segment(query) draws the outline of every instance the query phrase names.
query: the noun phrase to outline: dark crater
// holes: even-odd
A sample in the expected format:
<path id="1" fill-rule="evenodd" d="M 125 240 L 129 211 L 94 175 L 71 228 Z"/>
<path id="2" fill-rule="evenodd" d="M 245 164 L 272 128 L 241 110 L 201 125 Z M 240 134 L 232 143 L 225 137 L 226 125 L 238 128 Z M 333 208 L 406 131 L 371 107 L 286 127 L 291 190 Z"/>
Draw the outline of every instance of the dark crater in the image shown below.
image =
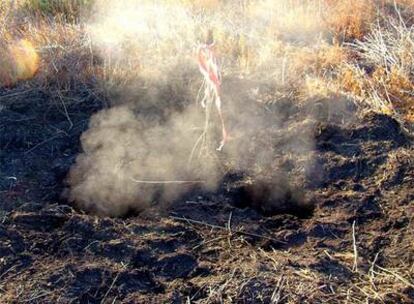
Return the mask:
<path id="1" fill-rule="evenodd" d="M 233 205 L 239 208 L 252 208 L 264 216 L 272 216 L 280 214 L 289 214 L 301 218 L 310 218 L 313 214 L 315 204 L 313 200 L 307 197 L 305 190 L 292 186 L 283 175 L 271 178 L 257 178 L 251 181 L 238 183 L 230 189 L 228 191 Z"/>

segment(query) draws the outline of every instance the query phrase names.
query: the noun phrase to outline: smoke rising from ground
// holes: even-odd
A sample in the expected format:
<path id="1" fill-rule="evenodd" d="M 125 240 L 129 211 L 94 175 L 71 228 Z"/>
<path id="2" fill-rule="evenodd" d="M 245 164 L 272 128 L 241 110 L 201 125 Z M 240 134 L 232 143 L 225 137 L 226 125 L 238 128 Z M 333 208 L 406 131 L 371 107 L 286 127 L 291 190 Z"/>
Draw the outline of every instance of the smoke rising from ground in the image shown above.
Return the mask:
<path id="1" fill-rule="evenodd" d="M 93 115 L 89 128 L 81 137 L 83 151 L 69 173 L 70 199 L 83 209 L 103 215 L 120 216 L 131 210 L 141 211 L 155 204 L 164 205 L 173 201 L 197 185 L 211 190 L 218 185 L 229 167 L 254 175 L 272 168 L 274 155 L 284 147 L 288 153 L 303 155 L 301 169 L 310 167 L 309 154 L 313 147 L 312 134 L 313 124 L 308 121 L 289 128 L 285 124 L 286 109 L 277 111 L 258 105 L 257 100 L 265 87 L 280 87 L 291 78 L 285 59 L 276 57 L 277 40 L 291 40 L 295 43 L 313 43 L 322 34 L 318 18 L 310 19 L 301 27 L 294 21 L 298 14 L 317 17 L 315 10 L 301 6 L 301 10 L 294 6 L 287 8 L 284 1 L 275 5 L 272 1 L 259 1 L 254 4 L 212 4 L 208 1 L 198 1 L 192 4 L 186 1 L 113 1 L 96 6 L 96 14 L 89 23 L 88 29 L 93 43 L 103 59 L 107 74 L 101 81 L 118 92 L 112 100 L 113 106 Z M 222 152 L 214 151 L 220 139 L 217 116 L 214 112 L 207 149 L 195 151 L 197 156 L 190 160 L 191 152 L 204 126 L 204 111 L 196 102 L 202 78 L 194 58 L 194 47 L 205 38 L 209 30 L 213 32 L 217 52 L 223 71 L 223 94 L 224 112 L 231 139 Z M 278 147 L 273 147 L 271 135 L 280 138 Z M 269 137 L 263 137 L 263 130 L 269 130 Z M 118 79 L 129 79 L 124 84 Z"/>
<path id="2" fill-rule="evenodd" d="M 172 117 L 163 123 L 155 125 L 139 119 L 131 108 L 127 106 L 118 106 L 100 112 L 91 118 L 89 130 L 82 135 L 82 142 L 83 152 L 77 159 L 76 165 L 71 171 L 69 178 L 71 186 L 71 199 L 75 201 L 86 210 L 105 215 L 122 215 L 130 210 L 141 211 L 155 203 L 165 203 L 174 199 L 200 182 L 205 186 L 213 186 L 217 178 L 217 168 L 213 166 L 214 162 L 207 162 L 195 168 L 188 167 L 188 158 L 195 140 L 195 132 L 189 128 L 191 121 L 183 119 L 195 117 L 191 109 L 187 109 L 185 113 Z M 163 181 L 166 183 L 151 183 Z"/>

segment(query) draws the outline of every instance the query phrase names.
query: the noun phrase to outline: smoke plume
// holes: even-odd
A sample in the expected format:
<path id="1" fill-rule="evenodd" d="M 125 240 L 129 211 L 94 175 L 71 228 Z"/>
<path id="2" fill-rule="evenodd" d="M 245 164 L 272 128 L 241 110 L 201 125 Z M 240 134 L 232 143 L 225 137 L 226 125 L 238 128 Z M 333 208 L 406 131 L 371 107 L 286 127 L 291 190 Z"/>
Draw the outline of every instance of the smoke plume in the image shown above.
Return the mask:
<path id="1" fill-rule="evenodd" d="M 286 59 L 277 56 L 281 41 L 297 44 L 312 44 L 319 39 L 322 31 L 318 13 L 310 7 L 286 6 L 286 1 L 252 1 L 245 5 L 207 1 L 124 1 L 98 2 L 95 14 L 88 24 L 88 30 L 95 48 L 103 60 L 105 74 L 101 81 L 109 92 L 112 106 L 92 116 L 89 128 L 81 137 L 83 151 L 78 157 L 69 174 L 70 200 L 85 210 L 103 215 L 120 216 L 131 210 L 141 211 L 156 204 L 166 205 L 196 186 L 214 190 L 228 170 L 239 170 L 253 176 L 274 168 L 274 154 L 297 155 L 291 159 L 291 168 L 309 169 L 311 161 L 309 155 L 313 148 L 312 134 L 313 122 L 305 121 L 288 128 L 285 118 L 295 107 L 274 107 L 270 104 L 257 102 L 267 94 L 278 94 L 297 78 Z M 204 110 L 196 102 L 202 80 L 194 55 L 196 43 L 205 42 L 206 32 L 213 32 L 216 52 L 223 72 L 222 87 L 223 112 L 231 138 L 222 152 L 214 151 L 221 139 L 217 113 L 213 113 L 205 146 L 194 151 L 195 145 L 203 130 L 205 122 Z M 307 20 L 301 28 L 296 21 L 299 14 L 306 15 Z M 274 138 L 278 138 L 278 147 L 273 145 Z"/>

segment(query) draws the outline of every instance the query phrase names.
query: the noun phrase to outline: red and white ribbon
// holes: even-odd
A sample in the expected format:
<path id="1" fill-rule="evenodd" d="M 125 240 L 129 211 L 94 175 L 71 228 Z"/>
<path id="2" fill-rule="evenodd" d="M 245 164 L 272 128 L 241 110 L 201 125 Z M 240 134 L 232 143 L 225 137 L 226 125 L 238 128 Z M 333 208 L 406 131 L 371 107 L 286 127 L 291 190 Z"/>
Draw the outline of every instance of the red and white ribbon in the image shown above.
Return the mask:
<path id="1" fill-rule="evenodd" d="M 216 57 L 212 49 L 213 44 L 211 45 L 203 44 L 198 47 L 197 53 L 198 59 L 198 63 L 200 71 L 204 77 L 207 86 L 206 88 L 207 90 L 211 88 L 213 90 L 214 96 L 215 105 L 219 115 L 222 126 L 222 140 L 217 150 L 221 151 L 227 140 L 227 133 L 222 112 L 221 105 L 220 89 L 221 87 L 221 76 L 218 65 Z M 202 106 L 206 108 L 205 100 L 209 101 L 211 100 L 207 98 L 202 100 Z"/>

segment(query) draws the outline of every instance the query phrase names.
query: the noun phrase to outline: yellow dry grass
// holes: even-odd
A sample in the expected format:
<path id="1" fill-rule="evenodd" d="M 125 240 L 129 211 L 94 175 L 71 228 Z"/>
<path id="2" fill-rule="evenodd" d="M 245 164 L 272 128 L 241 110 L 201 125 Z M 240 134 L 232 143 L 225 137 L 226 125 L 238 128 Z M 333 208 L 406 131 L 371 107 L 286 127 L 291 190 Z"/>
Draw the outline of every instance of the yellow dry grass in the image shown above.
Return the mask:
<path id="1" fill-rule="evenodd" d="M 374 20 L 376 12 L 374 1 L 370 0 L 326 0 L 329 8 L 326 22 L 336 39 L 343 41 L 349 41 L 355 39 L 361 39 L 370 30 L 370 25 Z"/>
<path id="2" fill-rule="evenodd" d="M 316 94 L 326 94 L 325 89 L 344 92 L 370 107 L 375 99 L 381 100 L 379 107 L 371 106 L 375 110 L 390 114 L 397 111 L 408 121 L 413 121 L 413 76 L 396 66 L 391 71 L 375 66 L 368 71 L 359 65 L 359 58 L 346 42 L 364 41 L 379 17 L 381 22 L 389 17 L 385 14 L 398 8 L 403 18 L 414 5 L 412 0 L 344 0 L 308 0 L 304 1 L 290 0 L 279 1 L 261 0 L 247 0 L 237 4 L 218 0 L 165 0 L 160 3 L 173 7 L 180 17 L 170 16 L 161 11 L 162 19 L 154 21 L 151 16 L 140 15 L 144 22 L 158 22 L 158 27 L 168 31 L 175 30 L 174 35 L 162 33 L 167 41 L 160 40 L 156 50 L 146 51 L 144 40 L 127 41 L 128 51 L 122 50 L 122 57 L 115 58 L 110 50 L 102 52 L 102 46 L 97 53 L 95 37 L 91 37 L 88 26 L 79 18 L 93 2 L 73 0 L 42 8 L 37 1 L 20 0 L 13 2 L 1 2 L 0 7 L 0 48 L 5 55 L 0 60 L 0 80 L 2 85 L 14 85 L 33 78 L 34 85 L 49 89 L 54 88 L 63 91 L 71 90 L 79 84 L 87 86 L 92 83 L 98 94 L 104 91 L 128 86 L 141 77 L 153 78 L 159 76 L 157 61 L 179 61 L 180 52 L 189 52 L 186 39 L 191 42 L 203 41 L 206 32 L 212 31 L 217 55 L 221 60 L 224 76 L 242 75 L 246 77 L 272 79 L 286 85 L 286 89 L 308 92 L 310 98 Z M 135 29 L 132 33 L 128 27 L 137 24 L 132 10 L 115 18 L 103 31 L 105 43 L 111 40 L 118 42 L 119 37 L 143 34 Z M 402 47 L 399 56 L 405 62 L 410 62 L 412 55 L 410 47 Z M 197 18 L 190 19 L 194 16 L 215 16 L 211 20 L 207 18 L 201 24 Z M 103 6 L 115 5 L 108 0 L 94 0 Z M 179 22 L 186 22 L 184 27 L 176 29 Z M 143 0 L 144 5 L 152 5 L 150 0 Z M 208 20 L 213 22 L 206 26 Z"/>

